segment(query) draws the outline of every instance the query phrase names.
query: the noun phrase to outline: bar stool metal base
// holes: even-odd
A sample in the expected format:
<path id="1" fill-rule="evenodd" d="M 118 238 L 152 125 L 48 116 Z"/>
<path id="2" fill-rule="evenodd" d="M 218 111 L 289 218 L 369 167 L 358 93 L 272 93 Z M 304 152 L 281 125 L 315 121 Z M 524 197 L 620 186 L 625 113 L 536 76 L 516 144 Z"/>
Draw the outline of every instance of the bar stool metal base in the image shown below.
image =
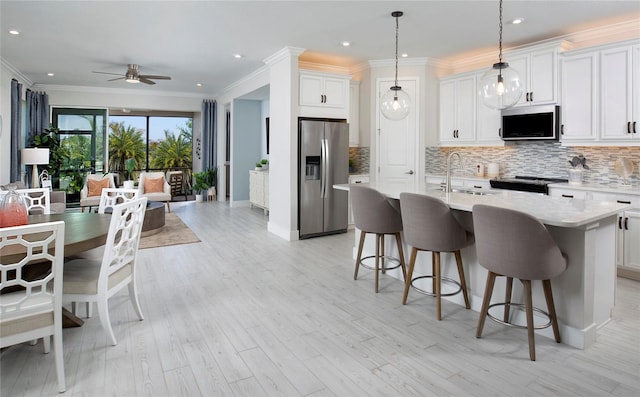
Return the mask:
<path id="1" fill-rule="evenodd" d="M 385 271 L 395 269 L 401 266 L 401 262 L 398 258 L 387 256 L 380 256 L 380 263 L 381 265 L 380 270 L 384 273 Z M 366 264 L 364 260 L 372 259 L 375 261 L 376 255 L 364 257 L 359 261 L 360 266 L 370 270 L 375 270 L 375 265 L 373 266 Z M 390 267 L 385 265 L 390 262 L 393 265 Z"/>
<path id="2" fill-rule="evenodd" d="M 516 328 L 527 329 L 527 325 L 514 324 L 510 322 L 502 320 L 491 314 L 490 312 L 492 308 L 500 306 L 513 307 L 520 309 L 523 312 L 525 312 L 525 304 L 501 302 L 489 305 L 487 313 L 487 317 L 496 322 L 503 325 Z M 552 322 L 550 314 L 543 310 L 535 307 L 531 307 L 533 311 L 541 314 L 547 318 L 548 322 L 544 324 L 535 326 L 532 328 L 537 329 L 543 329 L 547 328 L 552 325 Z"/>
<path id="3" fill-rule="evenodd" d="M 444 293 L 440 292 L 440 296 L 451 296 L 456 295 L 462 292 L 462 288 L 461 284 L 457 281 L 453 279 L 446 277 L 441 277 L 441 284 L 447 284 L 456 288 L 458 288 L 454 292 Z M 415 285 L 415 281 L 422 279 L 432 279 L 435 277 L 432 275 L 428 275 L 426 276 L 422 276 L 416 277 L 411 280 L 411 287 L 420 293 L 430 296 L 436 296 L 435 292 L 427 291 Z"/>

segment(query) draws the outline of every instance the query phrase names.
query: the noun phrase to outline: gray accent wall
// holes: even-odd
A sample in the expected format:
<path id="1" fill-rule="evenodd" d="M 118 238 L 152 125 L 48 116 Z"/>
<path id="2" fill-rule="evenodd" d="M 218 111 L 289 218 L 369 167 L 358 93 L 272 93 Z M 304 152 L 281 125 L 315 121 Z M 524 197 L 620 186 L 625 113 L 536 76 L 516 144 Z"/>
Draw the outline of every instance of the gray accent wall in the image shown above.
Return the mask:
<path id="1" fill-rule="evenodd" d="M 264 123 L 262 108 L 262 102 L 255 100 L 241 100 L 237 99 L 233 101 L 232 116 L 232 135 L 231 139 L 232 143 L 231 168 L 232 169 L 231 200 L 236 201 L 249 200 L 249 171 L 254 169 L 256 163 L 262 158 L 262 154 Z"/>

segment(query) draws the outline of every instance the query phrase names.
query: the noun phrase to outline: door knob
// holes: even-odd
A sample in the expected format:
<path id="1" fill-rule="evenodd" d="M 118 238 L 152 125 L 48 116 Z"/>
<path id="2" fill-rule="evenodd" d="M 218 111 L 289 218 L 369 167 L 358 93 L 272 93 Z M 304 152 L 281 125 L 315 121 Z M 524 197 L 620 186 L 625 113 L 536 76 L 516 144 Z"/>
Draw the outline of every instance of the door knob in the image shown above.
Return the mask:
<path id="1" fill-rule="evenodd" d="M 414 173 L 414 171 L 412 170 L 407 171 L 409 172 L 405 172 L 405 174 L 413 175 Z"/>

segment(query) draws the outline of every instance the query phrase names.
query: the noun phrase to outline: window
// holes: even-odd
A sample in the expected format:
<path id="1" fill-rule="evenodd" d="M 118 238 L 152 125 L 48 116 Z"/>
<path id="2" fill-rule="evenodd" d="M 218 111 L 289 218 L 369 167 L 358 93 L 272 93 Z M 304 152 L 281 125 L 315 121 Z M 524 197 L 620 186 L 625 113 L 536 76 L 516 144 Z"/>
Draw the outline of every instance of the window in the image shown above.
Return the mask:
<path id="1" fill-rule="evenodd" d="M 78 195 L 84 183 L 84 176 L 90 172 L 105 172 L 105 141 L 107 109 L 62 108 L 52 107 L 52 126 L 59 129 L 60 142 L 59 155 L 62 160 L 59 172 L 59 189 L 66 190 L 69 195 L 67 202 L 74 202 L 78 200 Z"/>
<path id="2" fill-rule="evenodd" d="M 108 135 L 109 149 L 109 169 L 115 171 L 125 170 L 124 163 L 129 157 L 136 160 L 136 170 L 154 170 L 185 169 L 190 170 L 192 166 L 192 114 L 186 114 L 164 113 L 160 115 L 128 114 L 113 111 L 109 117 L 109 131 Z"/>

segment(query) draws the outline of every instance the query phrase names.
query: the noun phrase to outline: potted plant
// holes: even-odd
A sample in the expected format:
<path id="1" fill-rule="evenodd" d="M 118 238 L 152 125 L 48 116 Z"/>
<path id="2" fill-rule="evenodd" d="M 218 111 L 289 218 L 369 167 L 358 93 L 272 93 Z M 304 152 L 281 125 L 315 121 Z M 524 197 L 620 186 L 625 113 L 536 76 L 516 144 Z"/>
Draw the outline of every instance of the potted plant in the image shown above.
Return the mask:
<path id="1" fill-rule="evenodd" d="M 257 162 L 255 165 L 255 170 L 257 171 L 261 171 L 263 170 L 262 165 L 262 163 L 261 162 Z"/>
<path id="2" fill-rule="evenodd" d="M 263 170 L 267 170 L 268 168 L 268 160 L 266 159 L 262 159 L 260 162 L 262 169 Z"/>
<path id="3" fill-rule="evenodd" d="M 569 162 L 573 168 L 569 170 L 569 184 L 577 185 L 582 184 L 583 175 L 584 169 L 590 169 L 586 164 L 586 158 L 582 155 L 578 156 L 574 156 Z"/>
<path id="4" fill-rule="evenodd" d="M 203 202 L 203 196 L 204 192 L 208 190 L 211 186 L 209 184 L 208 180 L 209 176 L 207 170 L 202 172 L 194 173 L 193 175 L 194 179 L 194 183 L 192 188 L 195 193 L 196 202 Z"/>
<path id="5" fill-rule="evenodd" d="M 211 198 L 213 201 L 213 199 L 216 195 L 217 179 L 217 167 L 213 167 L 215 168 L 209 168 L 205 171 L 207 175 L 206 176 L 206 181 L 209 186 L 208 190 L 207 191 L 207 199 Z"/>
<path id="6" fill-rule="evenodd" d="M 134 182 L 132 179 L 132 173 L 135 168 L 136 164 L 136 160 L 133 158 L 129 158 L 125 160 L 125 167 L 127 171 L 127 180 L 123 182 L 123 187 L 127 189 L 131 189 L 134 188 Z"/>

